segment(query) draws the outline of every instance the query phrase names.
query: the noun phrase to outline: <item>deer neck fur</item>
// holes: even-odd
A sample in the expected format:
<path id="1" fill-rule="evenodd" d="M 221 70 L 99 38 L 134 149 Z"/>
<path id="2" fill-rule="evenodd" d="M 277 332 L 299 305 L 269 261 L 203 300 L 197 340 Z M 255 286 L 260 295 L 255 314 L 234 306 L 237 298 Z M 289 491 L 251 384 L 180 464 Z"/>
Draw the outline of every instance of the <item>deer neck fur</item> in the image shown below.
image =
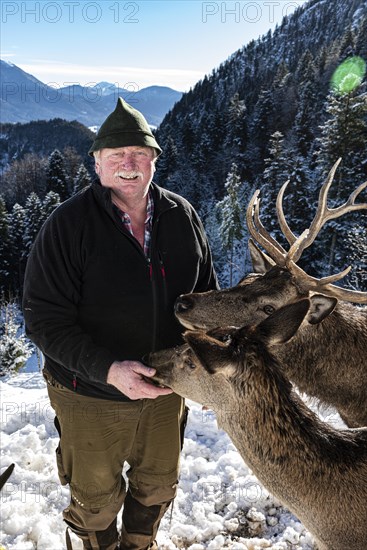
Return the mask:
<path id="1" fill-rule="evenodd" d="M 245 370 L 231 379 L 232 396 L 228 395 L 229 388 L 221 386 L 222 399 L 238 405 L 238 415 L 232 410 L 216 410 L 218 423 L 229 435 L 248 465 L 263 484 L 295 513 L 311 531 L 315 533 L 315 523 L 320 522 L 316 529 L 319 534 L 318 547 L 324 550 L 345 550 L 350 542 L 344 526 L 340 521 L 340 515 L 348 516 L 348 509 L 358 500 L 363 499 L 367 502 L 366 480 L 367 472 L 367 429 L 338 432 L 320 421 L 316 415 L 306 407 L 279 370 L 277 363 L 264 349 L 259 362 L 259 354 L 248 355 Z M 365 523 L 360 546 L 353 546 L 353 550 L 362 550 L 367 540 L 367 507 L 365 507 Z M 363 479 L 360 494 L 356 495 L 355 489 L 358 478 Z M 335 546 L 335 534 L 340 528 L 340 546 Z M 329 515 L 336 513 L 335 524 Z M 363 461 L 360 467 L 361 453 Z"/>
<path id="2" fill-rule="evenodd" d="M 306 393 L 311 397 L 316 397 L 326 404 L 330 404 L 337 408 L 344 420 L 343 412 L 348 420 L 347 424 L 351 427 L 367 425 L 367 413 L 365 406 L 367 399 L 367 375 L 366 360 L 367 338 L 367 308 L 358 308 L 346 303 L 342 303 L 337 305 L 333 313 L 327 317 L 319 325 L 311 325 L 306 322 L 294 338 L 283 346 L 274 349 L 274 353 L 280 361 L 283 371 L 301 391 Z M 354 376 L 358 371 L 358 382 Z M 349 367 L 353 360 L 353 370 Z M 349 356 L 353 348 L 353 357 Z"/>

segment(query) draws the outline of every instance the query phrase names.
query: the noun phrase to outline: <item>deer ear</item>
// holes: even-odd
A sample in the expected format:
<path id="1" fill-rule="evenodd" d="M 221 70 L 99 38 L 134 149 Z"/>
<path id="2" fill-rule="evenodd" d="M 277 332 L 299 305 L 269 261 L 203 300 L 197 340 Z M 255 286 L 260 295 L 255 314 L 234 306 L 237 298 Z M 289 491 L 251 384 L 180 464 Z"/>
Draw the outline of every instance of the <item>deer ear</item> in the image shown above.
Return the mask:
<path id="1" fill-rule="evenodd" d="M 270 270 L 276 264 L 271 258 L 261 251 L 254 241 L 250 238 L 248 242 L 249 249 L 252 263 L 253 267 L 255 273 L 261 273 L 263 274 Z"/>
<path id="2" fill-rule="evenodd" d="M 208 373 L 213 374 L 220 371 L 223 374 L 228 374 L 228 367 L 231 367 L 233 353 L 230 348 L 229 342 L 224 342 L 209 336 L 203 331 L 187 331 L 184 336 L 185 339 L 197 358 Z M 232 373 L 232 368 L 229 369 Z"/>
<path id="3" fill-rule="evenodd" d="M 288 341 L 294 336 L 308 313 L 310 306 L 310 299 L 303 299 L 287 305 L 275 311 L 273 314 L 263 321 L 256 327 L 255 332 L 258 338 L 270 345 L 277 345 L 282 344 Z"/>
<path id="4" fill-rule="evenodd" d="M 320 294 L 315 294 L 310 297 L 311 305 L 307 318 L 307 321 L 311 324 L 317 324 L 324 320 L 335 308 L 338 301 L 335 297 L 330 297 Z"/>

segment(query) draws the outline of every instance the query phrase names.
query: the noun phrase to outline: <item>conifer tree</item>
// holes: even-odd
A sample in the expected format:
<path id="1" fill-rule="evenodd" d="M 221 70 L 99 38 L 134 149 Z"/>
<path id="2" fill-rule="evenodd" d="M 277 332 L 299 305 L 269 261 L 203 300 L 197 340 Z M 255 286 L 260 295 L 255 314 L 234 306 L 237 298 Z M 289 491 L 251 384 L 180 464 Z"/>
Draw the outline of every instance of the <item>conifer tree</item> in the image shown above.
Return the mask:
<path id="1" fill-rule="evenodd" d="M 252 163 L 254 166 L 254 172 L 258 173 L 264 169 L 264 160 L 267 155 L 267 149 L 270 137 L 274 131 L 273 128 L 273 119 L 275 108 L 273 94 L 271 90 L 262 90 L 257 101 L 252 119 L 250 135 L 250 143 L 254 153 L 251 155 Z"/>
<path id="2" fill-rule="evenodd" d="M 88 171 L 83 163 L 80 165 L 76 175 L 74 179 L 73 192 L 74 195 L 92 183 L 92 180 L 90 176 Z"/>
<path id="3" fill-rule="evenodd" d="M 346 236 L 347 247 L 346 260 L 348 265 L 353 266 L 350 272 L 344 280 L 347 285 L 357 289 L 355 290 L 367 291 L 367 253 L 366 224 L 363 224 L 356 221 L 353 227 L 348 230 Z"/>
<path id="4" fill-rule="evenodd" d="M 355 45 L 355 54 L 361 57 L 367 62 L 367 14 L 363 18 L 356 36 Z"/>
<path id="5" fill-rule="evenodd" d="M 226 135 L 224 144 L 228 153 L 229 157 L 237 166 L 241 166 L 243 162 L 245 146 L 247 141 L 247 117 L 246 115 L 247 111 L 245 101 L 239 98 L 239 94 L 237 91 L 229 102 L 228 110 L 226 120 Z"/>
<path id="6" fill-rule="evenodd" d="M 298 234 L 302 233 L 310 224 L 314 213 L 310 206 L 310 195 L 313 191 L 313 174 L 309 169 L 306 161 L 301 155 L 297 155 L 294 151 L 290 150 L 289 155 L 291 162 L 289 162 L 289 184 L 286 190 L 288 197 L 287 213 L 294 232 Z"/>
<path id="7" fill-rule="evenodd" d="M 42 204 L 39 198 L 35 193 L 31 193 L 27 199 L 25 206 L 25 215 L 24 219 L 25 229 L 23 235 L 23 259 L 26 259 L 28 257 L 31 247 L 38 232 L 42 224 L 44 219 L 42 207 Z"/>
<path id="8" fill-rule="evenodd" d="M 339 171 L 339 177 L 349 175 L 351 179 L 362 178 L 367 175 L 366 158 L 367 106 L 367 93 L 354 92 L 343 94 L 331 92 L 327 99 L 326 111 L 329 117 L 321 127 L 321 136 L 319 140 L 319 150 L 317 156 L 317 162 L 320 171 L 324 177 L 339 157 L 343 158 L 343 165 Z"/>
<path id="9" fill-rule="evenodd" d="M 23 239 L 25 228 L 25 209 L 16 202 L 11 211 L 9 217 L 9 239 L 11 250 L 10 272 L 11 276 L 11 288 L 15 294 L 18 294 L 22 286 L 25 264 L 23 259 L 24 255 L 23 251 L 24 247 Z"/>
<path id="10" fill-rule="evenodd" d="M 285 182 L 289 180 L 291 168 L 284 150 L 284 139 L 281 132 L 277 131 L 272 134 L 269 143 L 269 155 L 265 160 L 265 167 L 262 178 L 261 195 L 261 199 L 262 207 L 261 211 L 263 223 L 269 232 L 273 232 L 276 239 L 282 240 L 282 236 L 277 223 L 276 210 L 276 199 L 280 189 Z M 288 200 L 286 200 L 286 205 L 288 204 Z"/>
<path id="11" fill-rule="evenodd" d="M 340 50 L 339 61 L 341 62 L 349 57 L 353 56 L 355 52 L 355 37 L 354 33 L 349 25 L 344 34 L 341 41 L 340 46 Z"/>
<path id="12" fill-rule="evenodd" d="M 316 80 L 316 75 L 315 62 L 310 51 L 308 49 L 304 54 L 297 69 L 298 91 L 299 96 L 298 103 L 298 110 L 295 119 L 294 131 L 296 139 L 296 145 L 298 150 L 304 158 L 307 158 L 312 150 L 312 146 L 315 136 L 315 117 L 318 111 L 314 112 L 317 101 L 318 88 Z"/>
<path id="13" fill-rule="evenodd" d="M 333 185 L 329 194 L 331 204 L 336 203 L 341 204 L 357 186 L 367 178 L 367 157 L 366 146 L 367 124 L 367 93 L 356 91 L 349 93 L 344 93 L 331 92 L 328 97 L 326 109 L 328 117 L 321 129 L 322 133 L 319 141 L 320 145 L 317 157 L 317 161 L 320 175 L 323 180 L 338 158 L 342 158 L 342 162 L 335 176 Z M 328 252 L 327 268 L 328 272 L 332 272 L 335 265 L 339 267 L 345 266 L 346 259 L 349 254 L 347 245 L 344 239 L 345 233 L 351 229 L 358 219 L 366 226 L 366 214 L 359 212 L 330 222 L 323 232 L 323 245 Z"/>
<path id="14" fill-rule="evenodd" d="M 272 86 L 272 96 L 274 107 L 274 111 L 271 120 L 271 131 L 276 130 L 280 131 L 284 133 L 292 126 L 296 113 L 297 97 L 292 74 L 290 73 L 288 65 L 283 60 L 279 66 L 275 75 Z"/>
<path id="15" fill-rule="evenodd" d="M 163 153 L 159 159 L 157 163 L 157 168 L 158 176 L 163 186 L 166 186 L 166 182 L 170 174 L 171 174 L 175 171 L 177 167 L 178 153 L 176 144 L 174 140 L 170 134 L 165 141 Z"/>
<path id="16" fill-rule="evenodd" d="M 66 146 L 62 151 L 63 165 L 64 171 L 66 175 L 67 187 L 67 198 L 73 194 L 74 186 L 74 181 L 81 164 L 83 163 L 82 158 L 77 152 L 75 148 L 70 146 Z"/>
<path id="17" fill-rule="evenodd" d="M 5 304 L 1 304 L 0 313 L 0 376 L 9 373 L 14 374 L 24 365 L 32 353 L 32 346 L 27 340 L 24 333 L 19 334 L 20 323 L 19 322 L 19 313 L 16 305 L 12 301 Z"/>
<path id="18" fill-rule="evenodd" d="M 221 213 L 215 201 L 210 200 L 205 202 L 205 204 L 200 212 L 201 219 L 203 220 L 205 231 L 209 240 L 212 252 L 213 260 L 220 286 L 223 287 L 228 284 L 228 280 L 226 268 L 227 266 L 227 259 L 222 246 L 222 242 L 220 233 Z"/>
<path id="19" fill-rule="evenodd" d="M 64 161 L 62 156 L 59 150 L 55 149 L 51 154 L 48 160 L 47 179 L 47 192 L 50 191 L 57 193 L 62 201 L 68 197 L 68 182 L 67 177 L 64 166 Z"/>
<path id="20" fill-rule="evenodd" d="M 9 285 L 10 273 L 10 257 L 9 234 L 9 218 L 4 198 L 0 194 L 0 288 L 3 292 L 8 289 Z"/>
<path id="21" fill-rule="evenodd" d="M 226 193 L 222 201 L 216 203 L 219 210 L 221 219 L 219 230 L 223 248 L 229 255 L 229 281 L 230 287 L 233 283 L 233 277 L 235 269 L 235 254 L 239 247 L 243 246 L 244 229 L 243 216 L 244 209 L 241 205 L 241 199 L 242 189 L 241 180 L 238 171 L 237 165 L 233 163 L 227 177 L 225 184 L 225 189 Z M 241 266 L 236 265 L 237 269 Z"/>
<path id="22" fill-rule="evenodd" d="M 58 194 L 51 191 L 46 195 L 46 196 L 43 201 L 42 204 L 40 224 L 40 227 L 46 220 L 60 203 L 60 198 Z"/>

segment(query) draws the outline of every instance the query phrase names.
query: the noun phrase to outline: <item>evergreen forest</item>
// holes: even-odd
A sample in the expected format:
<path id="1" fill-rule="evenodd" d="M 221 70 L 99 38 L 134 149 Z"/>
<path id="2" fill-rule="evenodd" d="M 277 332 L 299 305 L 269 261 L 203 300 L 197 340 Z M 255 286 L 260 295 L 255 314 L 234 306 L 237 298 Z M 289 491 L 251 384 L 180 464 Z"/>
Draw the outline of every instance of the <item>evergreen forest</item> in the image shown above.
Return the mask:
<path id="1" fill-rule="evenodd" d="M 261 189 L 261 219 L 265 227 L 280 239 L 275 210 L 276 197 L 282 185 L 289 180 L 284 199 L 284 212 L 291 228 L 297 236 L 308 227 L 316 206 L 319 190 L 329 171 L 338 159 L 342 158 L 330 192 L 330 206 L 344 202 L 358 185 L 367 180 L 367 88 L 365 70 L 367 55 L 367 6 L 365 0 L 311 0 L 282 22 L 274 31 L 246 45 L 201 81 L 174 106 L 158 128 L 157 138 L 165 153 L 159 164 L 157 182 L 187 197 L 199 209 L 212 243 L 217 267 L 223 287 L 234 284 L 251 269 L 247 248 L 248 237 L 244 218 L 247 204 L 255 189 Z M 328 223 L 310 249 L 306 250 L 299 263 L 313 276 L 322 276 L 339 271 L 353 263 L 353 269 L 342 285 L 366 290 L 367 249 L 366 238 L 366 211 L 361 210 Z M 362 65 L 361 77 L 354 79 L 354 71 L 347 68 Z M 333 79 L 343 68 L 347 69 L 342 79 Z M 365 190 L 356 202 L 366 201 L 367 194 Z"/>

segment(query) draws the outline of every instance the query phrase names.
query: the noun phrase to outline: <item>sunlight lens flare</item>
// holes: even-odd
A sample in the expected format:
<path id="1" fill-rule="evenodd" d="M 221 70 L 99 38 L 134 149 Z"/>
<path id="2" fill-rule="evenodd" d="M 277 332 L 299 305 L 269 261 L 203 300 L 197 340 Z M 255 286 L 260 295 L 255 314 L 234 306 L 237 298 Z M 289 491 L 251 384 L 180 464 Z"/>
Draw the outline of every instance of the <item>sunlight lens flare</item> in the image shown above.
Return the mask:
<path id="1" fill-rule="evenodd" d="M 342 95 L 350 93 L 356 89 L 361 83 L 366 73 L 366 61 L 361 57 L 356 56 L 349 58 L 340 64 L 334 72 L 331 81 L 331 87 L 335 93 Z"/>

